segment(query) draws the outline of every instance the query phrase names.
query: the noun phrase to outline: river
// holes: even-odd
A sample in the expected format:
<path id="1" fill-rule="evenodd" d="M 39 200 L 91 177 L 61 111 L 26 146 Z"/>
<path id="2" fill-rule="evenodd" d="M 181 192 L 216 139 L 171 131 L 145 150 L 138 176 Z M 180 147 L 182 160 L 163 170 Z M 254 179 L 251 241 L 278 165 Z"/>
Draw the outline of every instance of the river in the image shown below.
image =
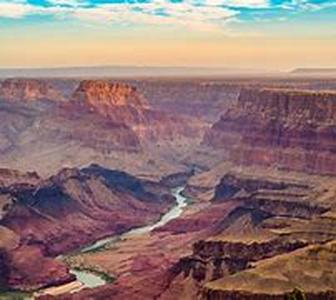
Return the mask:
<path id="1" fill-rule="evenodd" d="M 92 244 L 88 246 L 81 249 L 80 252 L 83 253 L 94 251 L 116 242 L 133 236 L 137 236 L 148 233 L 159 227 L 163 226 L 170 221 L 179 217 L 183 213 L 183 209 L 188 205 L 188 199 L 183 196 L 184 186 L 172 189 L 171 194 L 176 198 L 176 204 L 166 213 L 160 218 L 160 220 L 153 224 L 133 229 L 121 235 L 117 236 L 113 236 L 99 240 Z M 100 276 L 96 274 L 86 271 L 71 270 L 71 273 L 75 274 L 78 281 L 82 283 L 84 287 L 88 287 L 90 288 L 100 286 L 106 284 L 106 281 Z"/>

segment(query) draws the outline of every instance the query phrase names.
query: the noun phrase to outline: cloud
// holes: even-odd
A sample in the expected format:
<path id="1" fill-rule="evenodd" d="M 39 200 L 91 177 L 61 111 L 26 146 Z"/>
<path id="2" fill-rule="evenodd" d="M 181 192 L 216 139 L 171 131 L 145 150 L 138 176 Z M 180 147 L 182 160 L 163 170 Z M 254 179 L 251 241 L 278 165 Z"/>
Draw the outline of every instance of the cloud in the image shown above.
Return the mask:
<path id="1" fill-rule="evenodd" d="M 96 21 L 105 22 L 129 24 L 169 25 L 180 25 L 203 30 L 212 30 L 223 24 L 229 19 L 237 15 L 237 12 L 226 8 L 219 7 L 219 8 L 208 6 L 196 6 L 188 2 L 180 3 L 174 3 L 160 0 L 156 0 L 148 3 L 122 4 L 104 4 L 94 7 L 84 8 L 80 8 L 73 11 L 72 15 L 77 18 Z"/>
<path id="2" fill-rule="evenodd" d="M 270 7 L 270 3 L 269 0 L 206 0 L 205 4 L 206 3 L 208 5 L 221 5 L 230 7 L 245 8 L 266 8 Z"/>
<path id="3" fill-rule="evenodd" d="M 140 3 L 136 1 L 128 2 L 110 3 L 88 2 L 88 0 L 48 0 L 49 5 L 33 5 L 26 1 L 22 0 L 15 0 L 11 2 L 0 0 L 0 17 L 15 18 L 21 18 L 30 15 L 38 14 L 45 15 L 47 14 L 52 15 L 56 18 L 59 17 L 74 18 L 94 22 L 104 22 L 124 24 L 140 24 L 170 26 L 184 26 L 195 29 L 202 30 L 215 30 L 221 28 L 228 20 L 232 20 L 239 12 L 227 7 L 210 5 L 204 2 L 203 4 L 198 3 L 193 0 L 188 0 L 178 3 L 174 3 L 168 0 L 151 0 L 151 2 Z M 259 0 L 250 0 L 253 1 L 261 1 Z"/>
<path id="4" fill-rule="evenodd" d="M 329 8 L 336 7 L 336 1 L 334 0 L 323 1 L 315 2 L 308 0 L 293 0 L 282 3 L 279 7 L 284 9 L 296 11 L 316 11 Z"/>
<path id="5" fill-rule="evenodd" d="M 283 11 L 280 17 L 285 19 L 289 11 L 297 12 L 304 11 L 313 11 L 336 6 L 336 0 L 315 2 L 308 0 L 285 0 L 276 4 L 273 0 L 185 0 L 176 3 L 169 0 L 149 0 L 145 1 L 135 0 L 116 0 L 112 3 L 105 0 L 46 0 L 39 2 L 27 0 L 0 0 L 0 17 L 13 18 L 22 18 L 29 15 L 51 15 L 56 19 L 61 17 L 64 18 L 82 20 L 85 22 L 106 22 L 110 24 L 130 24 L 168 26 L 178 26 L 187 27 L 199 30 L 224 30 L 229 22 L 243 20 L 274 20 L 275 15 L 274 10 Z M 273 9 L 273 13 L 267 13 Z M 275 17 L 279 18 L 279 14 Z"/>
<path id="6" fill-rule="evenodd" d="M 13 0 L 9 2 L 7 1 L 0 0 L 0 17 L 19 19 L 29 15 L 47 15 L 45 14 L 54 15 L 62 14 L 70 12 L 67 9 L 60 6 L 54 6 L 46 7 L 39 5 L 35 5 L 31 4 L 24 0 Z"/>
<path id="7" fill-rule="evenodd" d="M 62 6 L 79 7 L 79 6 L 88 5 L 89 3 L 88 1 L 84 0 L 48 0 L 48 3 L 53 4 L 51 5 Z"/>
<path id="8" fill-rule="evenodd" d="M 6 2 L 1 1 L 0 4 L 0 15 L 1 17 L 14 18 L 21 18 L 33 12 L 35 8 L 34 6 L 26 3 L 22 1 L 18 1 Z"/>

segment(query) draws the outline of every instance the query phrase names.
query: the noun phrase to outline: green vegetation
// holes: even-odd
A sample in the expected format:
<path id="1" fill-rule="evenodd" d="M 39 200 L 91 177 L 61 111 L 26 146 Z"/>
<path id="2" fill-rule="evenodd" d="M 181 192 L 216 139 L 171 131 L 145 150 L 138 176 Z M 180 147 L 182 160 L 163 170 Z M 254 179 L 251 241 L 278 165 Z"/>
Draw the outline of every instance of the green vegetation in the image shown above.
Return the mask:
<path id="1" fill-rule="evenodd" d="M 78 267 L 73 267 L 73 270 L 78 271 L 91 273 L 96 275 L 102 279 L 107 283 L 112 283 L 115 281 L 115 277 L 112 276 L 104 272 L 93 268 L 81 266 L 76 266 Z"/>
<path id="2" fill-rule="evenodd" d="M 0 291 L 0 300 L 23 300 L 32 299 L 31 294 L 17 291 Z"/>
<path id="3" fill-rule="evenodd" d="M 304 292 L 298 288 L 295 288 L 288 296 L 287 294 L 286 300 L 307 300 L 307 298 Z"/>

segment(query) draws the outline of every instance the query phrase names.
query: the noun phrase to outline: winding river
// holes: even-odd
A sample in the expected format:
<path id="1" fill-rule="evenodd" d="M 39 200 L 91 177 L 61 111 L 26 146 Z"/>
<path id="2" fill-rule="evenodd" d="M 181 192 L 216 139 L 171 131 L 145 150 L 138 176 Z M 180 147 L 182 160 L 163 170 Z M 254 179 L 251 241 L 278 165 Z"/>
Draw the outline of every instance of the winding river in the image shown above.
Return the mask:
<path id="1" fill-rule="evenodd" d="M 170 221 L 179 217 L 183 213 L 183 209 L 188 205 L 188 199 L 182 195 L 185 188 L 186 187 L 183 186 L 172 189 L 171 194 L 176 198 L 176 204 L 165 214 L 160 218 L 160 220 L 153 224 L 133 229 L 123 234 L 118 236 L 114 236 L 102 239 L 97 241 L 91 245 L 83 248 L 79 252 L 84 253 L 92 251 L 97 250 L 113 243 L 127 238 L 133 236 L 137 236 L 148 233 L 159 227 L 160 227 L 166 224 Z M 92 288 L 106 284 L 106 281 L 100 276 L 90 272 L 86 271 L 70 270 L 76 276 L 78 281 L 82 283 L 84 287 Z"/>

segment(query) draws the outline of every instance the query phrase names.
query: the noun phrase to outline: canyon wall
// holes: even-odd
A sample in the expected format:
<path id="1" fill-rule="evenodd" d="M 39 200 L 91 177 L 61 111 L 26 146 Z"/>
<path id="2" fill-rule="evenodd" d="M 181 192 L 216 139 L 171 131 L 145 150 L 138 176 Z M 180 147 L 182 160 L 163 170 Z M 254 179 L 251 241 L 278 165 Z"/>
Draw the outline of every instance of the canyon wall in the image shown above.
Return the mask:
<path id="1" fill-rule="evenodd" d="M 152 174 L 156 170 L 164 175 L 182 170 L 177 162 L 184 153 L 193 149 L 200 143 L 206 127 L 205 122 L 192 117 L 174 113 L 168 113 L 153 107 L 141 93 L 140 89 L 130 84 L 106 80 L 86 80 L 66 83 L 62 81 L 34 79 L 9 79 L 1 82 L 0 95 L 0 164 L 10 169 L 35 170 L 43 176 L 49 176 L 64 166 L 78 166 L 87 164 L 94 161 L 116 168 L 127 165 L 129 171 L 143 172 L 149 170 Z M 158 158 L 161 152 L 167 152 L 164 159 Z M 153 163 L 144 165 L 147 160 Z M 159 168 L 155 164 L 165 166 Z M 130 162 L 136 160 L 136 165 Z"/>
<path id="2" fill-rule="evenodd" d="M 228 152 L 231 160 L 238 164 L 271 166 L 275 168 L 325 174 L 336 174 L 336 93 L 330 92 L 299 91 L 282 89 L 242 89 L 237 103 L 229 108 L 204 136 L 203 144 Z"/>
<path id="3" fill-rule="evenodd" d="M 24 290 L 39 288 L 54 284 L 54 285 L 73 280 L 74 276 L 70 274 L 68 269 L 61 261 L 56 261 L 52 258 L 64 252 L 73 250 L 108 235 L 119 234 L 133 228 L 155 221 L 170 208 L 174 201 L 170 195 L 168 188 L 155 182 L 142 181 L 135 177 L 124 172 L 106 169 L 96 164 L 82 169 L 64 169 L 56 175 L 45 180 L 39 179 L 36 174 L 19 174 L 14 171 L 0 172 L 5 175 L 0 190 L 0 243 L 1 263 L 6 266 L 6 282 L 7 286 Z M 14 184 L 8 179 L 9 175 L 19 178 Z"/>
<path id="4" fill-rule="evenodd" d="M 216 221 L 216 213 L 212 214 L 213 225 L 210 227 L 203 222 L 204 212 L 196 213 L 198 222 L 203 224 L 202 229 L 207 231 L 204 238 L 194 242 L 191 255 L 183 257 L 168 270 L 166 275 L 167 287 L 159 299 L 165 300 L 180 299 L 287 299 L 298 287 L 310 299 L 334 299 L 335 295 L 334 285 L 336 278 L 334 274 L 322 275 L 328 269 L 333 267 L 331 261 L 335 255 L 335 244 L 336 232 L 334 228 L 336 221 L 334 214 L 334 197 L 335 193 L 333 178 L 325 187 L 321 187 L 320 183 L 305 179 L 273 178 L 266 178 L 261 175 L 255 176 L 239 173 L 226 173 L 216 187 L 211 207 L 219 209 L 220 205 L 231 205 L 231 210 Z M 193 215 L 185 217 L 190 219 Z"/>
<path id="5" fill-rule="evenodd" d="M 175 116 L 152 108 L 139 90 L 135 87 L 125 83 L 121 83 L 96 80 L 82 81 L 74 93 L 71 101 L 67 109 L 74 110 L 87 111 L 100 115 L 117 124 L 124 124 L 133 130 L 142 141 L 142 142 L 162 140 L 171 141 L 182 138 L 200 138 L 203 132 L 204 124 L 197 120 L 189 117 Z"/>

